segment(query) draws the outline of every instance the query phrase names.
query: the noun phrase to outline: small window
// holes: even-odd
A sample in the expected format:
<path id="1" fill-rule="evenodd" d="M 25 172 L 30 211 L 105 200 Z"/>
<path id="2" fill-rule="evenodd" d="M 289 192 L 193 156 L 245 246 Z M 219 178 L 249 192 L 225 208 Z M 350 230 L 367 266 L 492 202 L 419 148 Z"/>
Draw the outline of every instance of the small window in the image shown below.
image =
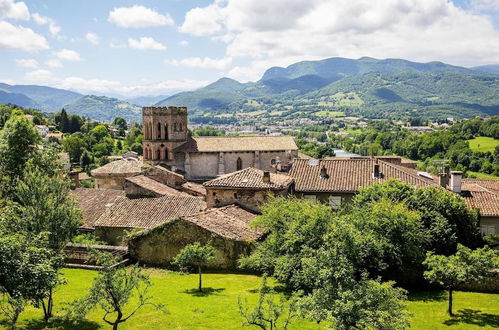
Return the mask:
<path id="1" fill-rule="evenodd" d="M 275 165 L 276 163 L 276 159 L 271 159 L 271 165 Z"/>
<path id="2" fill-rule="evenodd" d="M 236 165 L 238 172 L 240 169 L 241 171 L 243 167 L 242 160 L 240 157 L 237 160 Z"/>
<path id="3" fill-rule="evenodd" d="M 177 123 L 174 123 L 174 131 L 177 131 Z"/>
<path id="4" fill-rule="evenodd" d="M 339 209 L 341 206 L 342 199 L 341 196 L 329 196 L 328 201 L 329 206 L 335 210 Z"/>

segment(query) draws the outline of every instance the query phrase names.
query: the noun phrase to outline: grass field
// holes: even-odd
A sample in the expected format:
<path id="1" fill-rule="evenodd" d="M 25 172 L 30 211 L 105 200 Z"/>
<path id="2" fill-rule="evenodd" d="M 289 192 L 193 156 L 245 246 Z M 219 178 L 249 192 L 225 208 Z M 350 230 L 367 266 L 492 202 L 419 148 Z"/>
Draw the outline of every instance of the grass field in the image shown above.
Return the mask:
<path id="1" fill-rule="evenodd" d="M 495 147 L 499 145 L 499 140 L 489 137 L 477 137 L 469 141 L 468 139 L 468 142 L 470 147 L 473 151 L 482 152 L 494 152 L 495 148 Z"/>
<path id="2" fill-rule="evenodd" d="M 471 175 L 469 176 L 475 178 L 480 179 L 499 179 L 499 177 L 491 174 L 487 174 L 478 172 L 468 171 L 467 173 Z"/>
<path id="3" fill-rule="evenodd" d="M 197 283 L 197 275 L 183 275 L 156 269 L 148 269 L 154 284 L 150 291 L 154 297 L 154 302 L 165 304 L 169 314 L 164 314 L 146 306 L 127 322 L 120 325 L 120 329 L 242 329 L 242 321 L 238 311 L 237 301 L 239 296 L 248 298 L 249 303 L 255 302 L 260 281 L 259 276 L 238 274 L 205 274 L 203 280 L 206 292 L 200 294 L 195 290 Z M 454 301 L 456 316 L 452 318 L 446 315 L 447 300 L 444 292 L 418 292 L 410 295 L 408 306 L 410 312 L 414 315 L 411 321 L 413 329 L 483 329 L 499 327 L 499 295 L 461 292 L 456 292 Z M 55 320 L 49 325 L 43 324 L 41 311 L 30 307 L 20 316 L 19 327 L 26 329 L 79 329 L 86 330 L 111 328 L 101 320 L 103 313 L 98 310 L 89 314 L 86 321 L 75 324 Z M 96 272 L 83 270 L 67 269 L 63 271 L 69 284 L 59 287 L 55 295 L 55 313 L 62 316 L 61 307 L 63 303 L 84 296 L 91 284 Z M 294 320 L 289 329 L 326 329 L 327 325 L 319 325 L 303 320 Z"/>

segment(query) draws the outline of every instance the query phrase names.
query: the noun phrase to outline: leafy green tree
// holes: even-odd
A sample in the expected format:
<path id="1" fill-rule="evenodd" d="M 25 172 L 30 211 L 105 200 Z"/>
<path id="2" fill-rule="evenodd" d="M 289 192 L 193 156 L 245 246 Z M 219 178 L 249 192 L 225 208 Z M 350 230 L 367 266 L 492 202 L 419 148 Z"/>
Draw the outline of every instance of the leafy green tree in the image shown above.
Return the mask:
<path id="1" fill-rule="evenodd" d="M 85 149 L 82 153 L 80 157 L 80 165 L 84 170 L 88 172 L 89 166 L 92 164 L 93 160 L 92 154 L 87 150 Z"/>
<path id="2" fill-rule="evenodd" d="M 18 233 L 11 233 L 6 231 L 0 230 L 0 292 L 5 296 L 3 300 L 7 302 L 7 305 L 3 304 L 0 307 L 8 317 L 11 323 L 11 327 L 14 328 L 20 313 L 23 311 L 26 304 L 31 303 L 34 307 L 39 307 L 39 302 L 48 297 L 50 290 L 57 282 L 57 270 L 53 265 L 62 263 L 61 257 L 56 255 L 52 250 L 46 247 L 46 235 L 42 234 L 35 237 L 28 237 Z M 8 215 L 4 213 L 3 216 L 9 216 L 16 217 L 10 211 Z"/>
<path id="3" fill-rule="evenodd" d="M 96 125 L 90 132 L 90 134 L 99 142 L 106 137 L 110 137 L 110 134 L 107 127 L 104 125 Z"/>
<path id="4" fill-rule="evenodd" d="M 121 117 L 115 117 L 115 119 L 113 121 L 113 125 L 117 127 L 117 128 L 122 130 L 125 131 L 128 127 L 127 123 L 125 119 Z"/>
<path id="5" fill-rule="evenodd" d="M 47 247 L 59 255 L 68 242 L 76 235 L 81 223 L 81 213 L 73 197 L 69 194 L 70 182 L 68 178 L 64 176 L 63 172 L 51 170 L 37 166 L 36 159 L 31 159 L 26 166 L 23 181 L 19 180 L 15 191 L 15 195 L 19 203 L 18 211 L 19 217 L 23 221 L 17 221 L 13 218 L 5 224 L 10 231 L 22 233 L 28 237 L 35 237 L 43 233 L 47 233 Z M 46 321 L 52 316 L 53 304 L 52 292 L 55 285 L 50 290 L 46 301 L 40 301 L 44 311 Z M 63 264 L 54 265 L 58 270 Z"/>
<path id="6" fill-rule="evenodd" d="M 499 267 L 499 256 L 497 251 L 493 250 L 486 246 L 480 249 L 472 250 L 460 244 L 459 243 L 456 254 L 450 256 L 436 255 L 429 252 L 428 253 L 424 263 L 428 270 L 424 272 L 424 276 L 429 282 L 441 285 L 448 290 L 449 294 L 448 299 L 448 311 L 449 315 L 453 316 L 453 292 L 459 285 L 476 281 L 481 281 L 486 277 L 491 275 L 490 271 L 495 268 Z"/>
<path id="7" fill-rule="evenodd" d="M 64 108 L 63 108 L 59 114 L 58 112 L 55 116 L 55 121 L 58 125 L 59 128 L 61 132 L 65 133 L 70 132 L 70 121 L 67 113 Z"/>
<path id="8" fill-rule="evenodd" d="M 293 297 L 288 303 L 282 294 L 277 302 L 271 289 L 267 284 L 267 277 L 265 274 L 262 278 L 261 285 L 259 289 L 259 295 L 257 303 L 252 309 L 248 305 L 247 299 L 238 298 L 239 311 L 241 315 L 246 321 L 242 325 L 249 326 L 257 326 L 263 329 L 279 329 L 279 320 L 282 316 L 286 316 L 281 328 L 286 330 L 291 321 L 296 315 L 296 302 Z"/>
<path id="9" fill-rule="evenodd" d="M 41 138 L 34 126 L 32 122 L 25 117 L 23 112 L 19 110 L 14 110 L 0 133 L 0 191 L 3 191 L 4 196 L 9 195 L 15 184 L 16 180 L 22 176 L 25 165 L 28 160 L 36 151 L 37 144 L 41 142 Z"/>
<path id="10" fill-rule="evenodd" d="M 173 263 L 182 268 L 188 266 L 193 266 L 198 269 L 199 277 L 199 281 L 198 290 L 202 293 L 202 267 L 205 266 L 214 258 L 215 250 L 212 246 L 208 245 L 202 245 L 198 242 L 185 246 L 174 259 Z"/>
<path id="11" fill-rule="evenodd" d="M 84 139 L 83 135 L 79 134 L 73 134 L 69 136 L 64 138 L 62 142 L 63 144 L 64 151 L 68 152 L 69 156 L 70 156 L 71 162 L 75 163 L 79 161 L 81 156 L 83 152 L 86 148 L 87 144 Z"/>
<path id="12" fill-rule="evenodd" d="M 87 296 L 72 303 L 66 308 L 67 316 L 71 319 L 81 319 L 89 312 L 99 306 L 104 312 L 103 321 L 110 325 L 116 330 L 120 324 L 125 322 L 132 317 L 143 307 L 147 305 L 152 305 L 161 310 L 165 310 L 162 305 L 157 305 L 151 302 L 152 298 L 148 292 L 152 284 L 148 276 L 137 266 L 133 266 L 125 268 L 116 266 L 118 259 L 109 253 L 94 253 L 92 257 L 102 268 L 99 272 L 92 285 Z M 132 311 L 128 315 L 124 312 L 132 302 L 135 302 L 135 306 Z M 115 315 L 114 319 L 109 319 L 108 316 Z"/>

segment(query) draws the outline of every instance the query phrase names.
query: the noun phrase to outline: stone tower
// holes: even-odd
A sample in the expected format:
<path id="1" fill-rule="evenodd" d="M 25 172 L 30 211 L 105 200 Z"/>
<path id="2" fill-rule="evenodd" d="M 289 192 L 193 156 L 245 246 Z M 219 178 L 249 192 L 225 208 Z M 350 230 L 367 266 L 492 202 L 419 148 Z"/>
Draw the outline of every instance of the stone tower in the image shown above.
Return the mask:
<path id="1" fill-rule="evenodd" d="M 174 149 L 187 141 L 188 134 L 187 125 L 187 107 L 170 107 L 143 107 L 143 156 L 145 161 L 152 164 L 157 164 L 161 163 L 170 164 L 175 164 L 175 158 Z"/>

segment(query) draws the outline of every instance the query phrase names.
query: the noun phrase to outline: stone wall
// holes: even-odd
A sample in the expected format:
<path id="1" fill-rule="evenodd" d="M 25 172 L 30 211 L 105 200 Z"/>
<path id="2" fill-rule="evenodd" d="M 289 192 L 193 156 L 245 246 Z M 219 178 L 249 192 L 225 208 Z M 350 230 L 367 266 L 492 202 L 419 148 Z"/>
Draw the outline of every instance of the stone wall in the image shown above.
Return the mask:
<path id="1" fill-rule="evenodd" d="M 167 170 L 168 169 L 159 168 L 155 166 L 151 166 L 144 169 L 142 174 L 164 184 L 172 186 L 177 186 L 181 185 L 186 182 L 185 178 L 181 175 L 177 173 Z"/>
<path id="2" fill-rule="evenodd" d="M 218 153 L 190 153 L 190 172 L 186 174 L 190 178 L 210 178 L 218 176 Z"/>
<path id="3" fill-rule="evenodd" d="M 494 233 L 499 234 L 499 217 L 484 217 L 482 216 L 480 220 L 480 228 L 482 233 L 487 235 L 494 234 Z"/>
<path id="4" fill-rule="evenodd" d="M 121 177 L 97 177 L 96 175 L 95 180 L 95 188 L 106 189 L 123 190 L 124 188 L 124 182 L 126 178 L 125 176 Z"/>
<path id="5" fill-rule="evenodd" d="M 95 229 L 94 235 L 100 240 L 105 242 L 110 245 L 126 245 L 125 238 L 127 233 L 134 230 L 133 228 L 127 228 L 105 227 L 100 227 L 96 226 Z"/>
<path id="6" fill-rule="evenodd" d="M 279 195 L 286 195 L 286 191 L 249 190 L 223 189 L 217 189 L 207 188 L 206 202 L 208 208 L 219 207 L 236 203 L 253 211 L 259 211 L 259 206 L 267 202 L 268 194 Z"/>
<path id="7" fill-rule="evenodd" d="M 237 262 L 240 257 L 249 255 L 253 248 L 252 242 L 240 242 L 227 239 L 208 231 L 189 222 L 181 219 L 174 219 L 167 223 L 152 229 L 136 235 L 128 242 L 129 252 L 132 259 L 138 263 L 157 266 L 166 266 L 170 267 L 173 259 L 186 245 L 198 242 L 202 244 L 209 244 L 215 248 L 215 258 L 209 263 L 208 268 L 212 269 L 227 270 L 233 270 L 237 269 Z"/>
<path id="8" fill-rule="evenodd" d="M 125 180 L 124 184 L 124 188 L 126 196 L 130 198 L 135 197 L 160 197 L 164 195 L 162 194 L 156 193 L 139 185 L 138 185 L 133 182 L 126 180 Z"/>

